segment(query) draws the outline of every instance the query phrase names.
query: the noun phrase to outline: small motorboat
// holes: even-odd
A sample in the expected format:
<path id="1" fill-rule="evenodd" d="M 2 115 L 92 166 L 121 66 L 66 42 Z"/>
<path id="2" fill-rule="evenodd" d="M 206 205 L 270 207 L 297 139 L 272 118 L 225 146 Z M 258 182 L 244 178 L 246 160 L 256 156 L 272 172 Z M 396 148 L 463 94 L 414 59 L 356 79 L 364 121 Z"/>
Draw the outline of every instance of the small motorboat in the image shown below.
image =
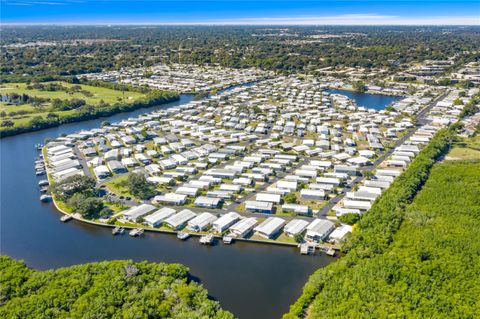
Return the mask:
<path id="1" fill-rule="evenodd" d="M 60 221 L 65 222 L 67 222 L 71 220 L 72 219 L 74 218 L 70 215 L 63 215 L 60 219 Z"/>
<path id="2" fill-rule="evenodd" d="M 52 196 L 47 194 L 44 194 L 40 196 L 40 201 L 43 202 L 50 202 L 52 200 Z"/>
<path id="3" fill-rule="evenodd" d="M 39 144 L 35 144 L 35 148 L 38 150 L 42 150 L 43 146 L 43 144 L 37 143 Z"/>
<path id="4" fill-rule="evenodd" d="M 336 252 L 335 251 L 333 248 L 329 248 L 326 252 L 327 255 L 334 257 Z"/>
<path id="5" fill-rule="evenodd" d="M 209 235 L 205 235 L 200 238 L 199 242 L 202 244 L 207 245 L 211 245 L 213 243 L 214 239 L 214 238 L 213 234 L 207 234 Z"/>
<path id="6" fill-rule="evenodd" d="M 36 170 L 35 174 L 37 175 L 35 176 L 40 176 L 45 174 L 47 172 L 43 169 L 39 169 L 41 170 Z"/>
<path id="7" fill-rule="evenodd" d="M 112 229 L 112 235 L 119 235 L 124 233 L 125 229 L 122 227 L 118 226 Z"/>
<path id="8" fill-rule="evenodd" d="M 129 233 L 130 236 L 134 237 L 138 237 L 142 235 L 143 235 L 144 231 L 144 229 L 140 228 L 134 228 L 136 229 L 132 229 Z"/>
<path id="9" fill-rule="evenodd" d="M 225 235 L 223 238 L 223 243 L 229 245 L 233 242 L 233 237 L 231 236 Z"/>
<path id="10" fill-rule="evenodd" d="M 47 186 L 49 185 L 49 181 L 47 180 L 41 180 L 38 182 L 38 186 L 42 187 L 43 186 Z"/>
<path id="11" fill-rule="evenodd" d="M 185 240 L 189 238 L 191 236 L 190 233 L 182 232 L 178 232 L 177 234 L 177 238 L 181 240 Z"/>

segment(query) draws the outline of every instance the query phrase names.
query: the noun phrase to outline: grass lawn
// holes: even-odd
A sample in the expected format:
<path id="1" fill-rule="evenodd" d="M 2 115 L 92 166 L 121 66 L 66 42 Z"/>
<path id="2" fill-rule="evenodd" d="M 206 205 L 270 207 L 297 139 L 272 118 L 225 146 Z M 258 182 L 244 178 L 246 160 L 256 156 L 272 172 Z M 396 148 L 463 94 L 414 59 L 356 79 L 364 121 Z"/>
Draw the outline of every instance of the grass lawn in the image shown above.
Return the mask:
<path id="1" fill-rule="evenodd" d="M 9 83 L 0 85 L 0 95 L 13 93 L 22 94 L 26 94 L 33 97 L 53 99 L 68 100 L 76 98 L 85 100 L 87 104 L 95 106 L 99 104 L 102 100 L 107 103 L 112 104 L 119 101 L 128 102 L 132 102 L 146 96 L 142 93 L 126 91 L 124 92 L 101 87 L 97 87 L 86 85 L 80 85 L 82 90 L 90 92 L 93 96 L 88 96 L 80 92 L 69 93 L 65 91 L 44 91 L 36 89 L 28 89 L 26 83 Z M 13 121 L 15 126 L 21 126 L 27 124 L 32 117 L 39 116 L 45 118 L 48 113 L 52 112 L 51 107 L 51 103 L 47 102 L 40 106 L 35 107 L 30 104 L 14 105 L 4 102 L 0 102 L 0 112 L 4 112 L 7 114 L 2 120 L 8 119 Z M 69 110 L 65 111 L 53 111 L 53 113 L 63 116 L 75 113 L 75 110 Z M 28 114 L 16 115 L 10 116 L 10 112 L 28 112 Z M 65 87 L 71 87 L 73 84 L 62 82 L 56 82 Z"/>
<path id="2" fill-rule="evenodd" d="M 126 174 L 114 178 L 104 183 L 108 190 L 113 193 L 119 196 L 132 197 L 133 199 L 133 197 L 129 192 L 126 186 L 123 185 L 124 183 L 128 178 L 128 174 Z"/>
<path id="3" fill-rule="evenodd" d="M 456 141 L 450 151 L 445 158 L 448 160 L 469 160 L 480 159 L 480 136 L 475 136 L 477 137 L 463 138 L 460 137 L 458 141 Z"/>

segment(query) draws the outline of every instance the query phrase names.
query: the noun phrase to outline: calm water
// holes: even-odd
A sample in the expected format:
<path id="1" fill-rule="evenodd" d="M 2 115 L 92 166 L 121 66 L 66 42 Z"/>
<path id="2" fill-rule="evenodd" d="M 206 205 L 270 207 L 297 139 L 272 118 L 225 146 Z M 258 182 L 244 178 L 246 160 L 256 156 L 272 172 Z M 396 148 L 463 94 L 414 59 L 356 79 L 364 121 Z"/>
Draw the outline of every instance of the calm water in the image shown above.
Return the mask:
<path id="1" fill-rule="evenodd" d="M 346 96 L 351 99 L 355 100 L 355 101 L 358 106 L 362 106 L 368 108 L 378 110 L 382 110 L 392 103 L 402 99 L 402 97 L 396 96 L 391 96 L 378 94 L 362 93 L 343 90 L 339 90 L 329 89 L 327 92 L 334 94 L 341 94 Z"/>
<path id="2" fill-rule="evenodd" d="M 259 318 L 264 319 L 279 318 L 297 298 L 305 281 L 314 270 L 325 265 L 334 259 L 326 256 L 300 256 L 298 249 L 237 242 L 230 246 L 219 244 L 213 247 L 201 246 L 195 238 L 182 242 L 171 235 L 147 233 L 144 238 L 131 238 L 127 235 L 113 237 L 110 230 L 77 222 L 63 223 L 59 221 L 60 215 L 51 204 L 43 204 L 39 202 L 38 178 L 34 173 L 34 160 L 39 154 L 34 148 L 35 143 L 42 143 L 46 137 L 52 138 L 64 133 L 68 134 L 83 129 L 99 127 L 103 118 L 0 139 L 0 252 L 17 259 L 24 259 L 29 266 L 40 269 L 46 269 L 93 261 L 116 259 L 126 259 L 171 262 L 177 262 L 187 265 L 193 275 L 199 278 L 212 297 L 218 299 L 224 308 L 231 311 L 240 318 L 251 319 Z M 127 113 L 122 113 L 109 117 L 108 121 L 117 121 L 155 109 L 155 107 Z M 192 96 L 183 95 L 181 100 L 161 107 L 170 107 L 189 102 Z"/>

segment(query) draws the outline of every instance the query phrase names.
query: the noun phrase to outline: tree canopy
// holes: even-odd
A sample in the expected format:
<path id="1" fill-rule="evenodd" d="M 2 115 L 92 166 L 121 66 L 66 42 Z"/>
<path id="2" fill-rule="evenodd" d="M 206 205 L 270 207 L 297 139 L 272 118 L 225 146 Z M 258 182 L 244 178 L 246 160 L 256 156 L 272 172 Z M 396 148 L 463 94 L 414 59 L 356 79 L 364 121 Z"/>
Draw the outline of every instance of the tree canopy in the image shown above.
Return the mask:
<path id="1" fill-rule="evenodd" d="M 0 256 L 0 317 L 5 319 L 16 318 L 96 318 L 175 318 L 192 319 L 196 318 L 229 319 L 233 318 L 232 314 L 221 309 L 219 303 L 208 298 L 207 291 L 200 285 L 190 280 L 188 270 L 185 266 L 174 264 L 140 262 L 136 263 L 127 260 L 109 261 L 79 265 L 55 270 L 38 271 L 27 268 L 24 262 L 14 260 L 6 256 Z"/>

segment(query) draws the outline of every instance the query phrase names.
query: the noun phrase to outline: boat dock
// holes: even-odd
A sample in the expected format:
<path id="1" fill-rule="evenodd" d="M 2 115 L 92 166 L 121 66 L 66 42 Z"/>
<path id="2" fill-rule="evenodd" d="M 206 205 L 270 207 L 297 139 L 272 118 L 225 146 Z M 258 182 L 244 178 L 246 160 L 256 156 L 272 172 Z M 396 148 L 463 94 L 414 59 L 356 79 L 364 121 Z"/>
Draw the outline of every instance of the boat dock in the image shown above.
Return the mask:
<path id="1" fill-rule="evenodd" d="M 205 245 L 209 245 L 213 244 L 214 240 L 214 235 L 212 234 L 209 234 L 202 236 L 199 241 L 200 243 Z"/>

